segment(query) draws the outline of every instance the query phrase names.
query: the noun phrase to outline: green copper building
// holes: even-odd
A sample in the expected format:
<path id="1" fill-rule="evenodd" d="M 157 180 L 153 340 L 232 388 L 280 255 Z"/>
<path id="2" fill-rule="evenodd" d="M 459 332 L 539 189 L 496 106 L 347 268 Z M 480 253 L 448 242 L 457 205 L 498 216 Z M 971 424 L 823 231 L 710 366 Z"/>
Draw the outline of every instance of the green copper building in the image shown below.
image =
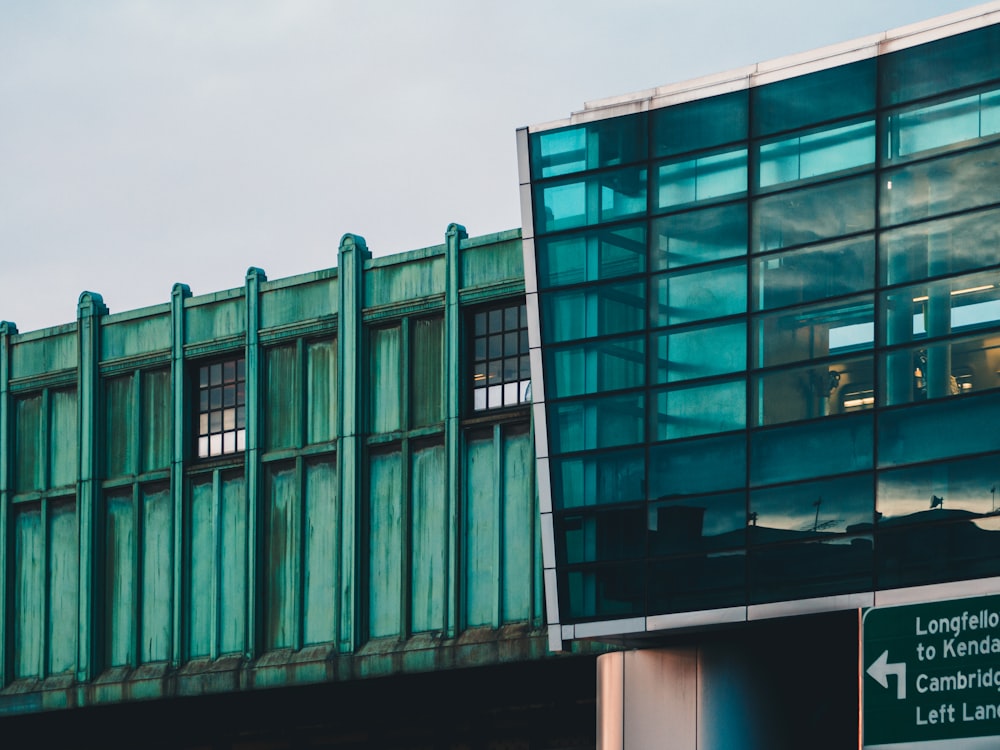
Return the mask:
<path id="1" fill-rule="evenodd" d="M 231 749 L 313 747 L 401 750 L 723 750 L 890 747 L 863 737 L 863 691 L 898 682 L 898 701 L 926 690 L 887 656 L 878 662 L 862 651 L 862 613 L 1000 592 L 1000 2 L 809 53 L 584 106 L 566 120 L 517 131 L 523 228 L 474 239 L 452 224 L 440 246 L 374 259 L 359 236 L 344 235 L 333 268 L 278 281 L 251 267 L 243 287 L 199 296 L 177 283 L 167 303 L 113 314 L 95 292 L 81 294 L 76 322 L 31 333 L 0 322 L 0 732 L 15 743 Z M 955 745 L 936 727 L 905 748 L 992 748 L 1000 739 L 1000 718 Z"/>

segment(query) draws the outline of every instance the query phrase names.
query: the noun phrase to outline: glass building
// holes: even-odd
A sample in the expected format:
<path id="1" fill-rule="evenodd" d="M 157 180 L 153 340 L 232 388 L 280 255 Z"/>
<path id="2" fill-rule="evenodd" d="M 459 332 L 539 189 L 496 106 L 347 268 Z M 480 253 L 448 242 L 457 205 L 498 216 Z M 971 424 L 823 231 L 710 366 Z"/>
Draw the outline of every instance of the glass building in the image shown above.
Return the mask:
<path id="1" fill-rule="evenodd" d="M 521 130 L 518 134 L 533 375 L 532 382 L 551 640 L 641 632 L 994 590 L 1000 573 L 1000 428 L 1000 30 L 995 13 L 971 12 L 797 57 L 588 106 L 567 120 Z"/>

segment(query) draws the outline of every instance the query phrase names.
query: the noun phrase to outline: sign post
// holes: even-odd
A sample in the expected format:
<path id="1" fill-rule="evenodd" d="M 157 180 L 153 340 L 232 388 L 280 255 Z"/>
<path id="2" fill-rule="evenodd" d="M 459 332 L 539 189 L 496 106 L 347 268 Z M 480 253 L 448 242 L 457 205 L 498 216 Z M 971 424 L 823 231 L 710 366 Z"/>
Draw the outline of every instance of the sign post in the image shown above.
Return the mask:
<path id="1" fill-rule="evenodd" d="M 863 743 L 865 750 L 977 750 L 1000 747 L 1000 595 L 871 609 L 864 612 L 862 663 Z"/>

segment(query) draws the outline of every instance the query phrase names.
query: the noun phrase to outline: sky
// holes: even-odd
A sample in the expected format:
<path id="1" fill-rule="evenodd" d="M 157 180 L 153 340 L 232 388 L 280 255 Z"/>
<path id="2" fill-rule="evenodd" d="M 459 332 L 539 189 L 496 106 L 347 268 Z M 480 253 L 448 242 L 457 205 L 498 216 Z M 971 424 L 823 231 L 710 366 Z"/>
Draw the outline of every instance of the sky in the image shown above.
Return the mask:
<path id="1" fill-rule="evenodd" d="M 348 231 L 363 236 L 375 256 L 441 244 L 449 222 L 459 222 L 474 236 L 520 227 L 515 129 L 566 117 L 589 101 L 698 77 L 891 29 L 972 6 L 961 0 L 760 0 L 754 3 L 711 0 L 505 0 L 496 3 L 457 0 L 0 0 L 0 320 L 14 321 L 22 332 L 74 321 L 81 291 L 99 292 L 112 313 L 167 302 L 174 282 L 188 283 L 195 295 L 241 286 L 248 266 L 259 266 L 271 280 L 334 266 L 340 237 Z"/>

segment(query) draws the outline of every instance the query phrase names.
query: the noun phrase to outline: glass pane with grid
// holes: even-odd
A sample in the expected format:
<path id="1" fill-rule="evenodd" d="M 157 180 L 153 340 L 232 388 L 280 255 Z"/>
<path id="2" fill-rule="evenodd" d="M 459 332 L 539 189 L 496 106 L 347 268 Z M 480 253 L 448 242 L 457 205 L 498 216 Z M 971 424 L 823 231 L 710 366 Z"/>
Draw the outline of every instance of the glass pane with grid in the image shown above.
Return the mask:
<path id="1" fill-rule="evenodd" d="M 523 303 L 479 311 L 473 315 L 473 408 L 477 411 L 513 406 L 531 401 L 526 307 Z"/>
<path id="2" fill-rule="evenodd" d="M 245 449 L 246 394 L 245 371 L 245 359 L 240 358 L 203 365 L 199 368 L 198 391 L 198 433 L 197 454 L 199 458 L 212 457 L 240 452 Z"/>

